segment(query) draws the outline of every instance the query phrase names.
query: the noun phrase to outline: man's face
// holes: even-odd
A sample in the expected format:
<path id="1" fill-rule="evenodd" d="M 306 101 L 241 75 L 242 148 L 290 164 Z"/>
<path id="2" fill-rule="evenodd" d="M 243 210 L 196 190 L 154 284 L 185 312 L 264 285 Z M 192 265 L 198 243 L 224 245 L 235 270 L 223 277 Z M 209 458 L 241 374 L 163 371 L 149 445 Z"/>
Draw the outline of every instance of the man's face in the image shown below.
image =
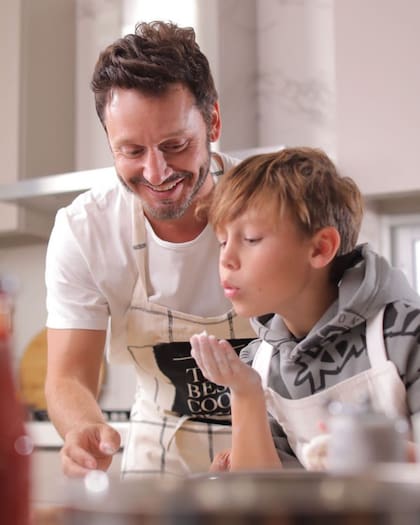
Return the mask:
<path id="1" fill-rule="evenodd" d="M 209 141 L 217 139 L 219 134 L 218 106 L 214 108 L 215 113 L 211 129 L 207 129 L 203 116 L 194 104 L 194 98 L 188 89 L 180 85 L 173 85 L 165 94 L 158 96 L 146 96 L 133 89 L 115 89 L 105 112 L 105 125 L 117 172 L 124 185 L 141 199 L 146 214 L 150 219 L 160 221 L 176 219 L 184 215 L 197 195 L 206 193 L 209 188 L 203 186 L 207 178 L 210 160 Z"/>

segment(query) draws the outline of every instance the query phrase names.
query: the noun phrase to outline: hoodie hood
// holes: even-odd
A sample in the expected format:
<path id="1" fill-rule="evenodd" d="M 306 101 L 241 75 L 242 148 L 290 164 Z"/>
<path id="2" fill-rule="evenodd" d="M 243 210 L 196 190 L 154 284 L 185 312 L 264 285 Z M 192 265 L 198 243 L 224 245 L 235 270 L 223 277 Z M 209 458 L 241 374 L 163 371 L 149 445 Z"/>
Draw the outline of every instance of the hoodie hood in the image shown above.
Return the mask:
<path id="1" fill-rule="evenodd" d="M 338 311 L 348 310 L 357 313 L 366 319 L 370 318 L 378 312 L 385 305 L 398 301 L 405 301 L 411 303 L 420 304 L 420 299 L 418 295 L 408 282 L 402 271 L 391 266 L 385 258 L 375 253 L 368 245 L 364 244 L 355 249 L 361 254 L 361 261 L 354 266 L 349 268 L 344 272 L 342 280 L 339 282 Z"/>
<path id="2" fill-rule="evenodd" d="M 374 316 L 378 311 L 386 305 L 398 301 L 406 302 L 420 307 L 420 298 L 410 285 L 402 271 L 391 266 L 386 259 L 374 252 L 366 243 L 358 246 L 352 253 L 345 256 L 351 265 L 344 269 L 341 279 L 338 283 L 338 298 L 328 309 L 304 339 L 298 346 L 303 349 L 314 344 L 320 345 L 323 338 L 332 336 L 332 331 L 342 333 L 362 323 Z M 280 317 L 276 315 L 270 314 L 251 319 L 251 323 L 259 338 L 274 342 L 293 338 Z M 300 342 L 295 339 L 295 344 Z"/>

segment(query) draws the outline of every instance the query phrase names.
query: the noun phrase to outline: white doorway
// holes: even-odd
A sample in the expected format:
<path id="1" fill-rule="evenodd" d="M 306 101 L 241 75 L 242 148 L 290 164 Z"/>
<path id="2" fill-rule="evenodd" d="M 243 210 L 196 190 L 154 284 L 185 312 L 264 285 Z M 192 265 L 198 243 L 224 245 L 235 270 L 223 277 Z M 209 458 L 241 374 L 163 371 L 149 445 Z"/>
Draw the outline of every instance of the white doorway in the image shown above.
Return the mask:
<path id="1" fill-rule="evenodd" d="M 405 216 L 393 217 L 388 221 L 389 225 L 390 239 L 390 253 L 392 265 L 401 269 L 405 274 L 409 282 L 416 290 L 420 295 L 420 215 Z"/>

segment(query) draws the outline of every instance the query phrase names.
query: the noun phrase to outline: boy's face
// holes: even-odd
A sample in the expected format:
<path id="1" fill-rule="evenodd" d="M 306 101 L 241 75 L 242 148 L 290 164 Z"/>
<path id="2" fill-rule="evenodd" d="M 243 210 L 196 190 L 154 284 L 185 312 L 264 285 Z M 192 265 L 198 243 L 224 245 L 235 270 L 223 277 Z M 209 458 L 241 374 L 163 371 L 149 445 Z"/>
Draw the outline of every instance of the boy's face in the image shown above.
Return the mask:
<path id="1" fill-rule="evenodd" d="M 287 318 L 297 316 L 302 306 L 302 301 L 306 300 L 314 275 L 310 260 L 312 249 L 311 238 L 305 237 L 292 220 L 289 214 L 285 213 L 281 221 L 277 221 L 277 216 L 268 209 L 260 210 L 250 209 L 236 219 L 220 228 L 216 233 L 221 245 L 219 264 L 221 282 L 226 296 L 232 303 L 237 313 L 246 317 L 257 316 L 269 313 L 277 313 Z"/>

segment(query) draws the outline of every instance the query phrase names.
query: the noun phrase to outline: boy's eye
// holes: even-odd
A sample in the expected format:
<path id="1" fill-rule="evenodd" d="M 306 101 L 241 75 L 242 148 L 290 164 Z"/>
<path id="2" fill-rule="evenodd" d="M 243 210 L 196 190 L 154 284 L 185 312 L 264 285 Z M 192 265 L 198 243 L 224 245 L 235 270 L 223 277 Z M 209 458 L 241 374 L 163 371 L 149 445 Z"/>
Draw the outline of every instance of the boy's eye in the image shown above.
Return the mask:
<path id="1" fill-rule="evenodd" d="M 248 244 L 255 244 L 261 241 L 262 240 L 261 236 L 260 238 L 249 237 L 245 237 L 244 241 L 245 240 Z"/>
<path id="2" fill-rule="evenodd" d="M 221 235 L 216 235 L 216 238 L 220 247 L 221 247 L 225 246 L 227 241 L 226 238 L 219 236 Z"/>

